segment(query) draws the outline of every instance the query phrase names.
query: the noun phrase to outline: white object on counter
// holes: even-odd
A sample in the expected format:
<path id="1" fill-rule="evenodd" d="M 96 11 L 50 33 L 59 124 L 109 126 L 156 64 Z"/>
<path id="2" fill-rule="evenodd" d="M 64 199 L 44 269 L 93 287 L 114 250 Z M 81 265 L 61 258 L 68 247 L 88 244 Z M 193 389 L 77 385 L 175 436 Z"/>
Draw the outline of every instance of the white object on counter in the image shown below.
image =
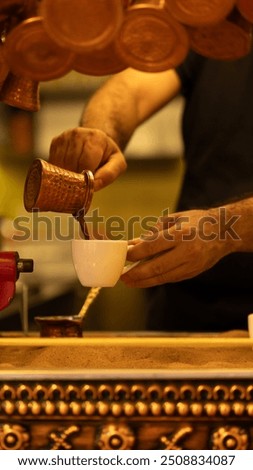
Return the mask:
<path id="1" fill-rule="evenodd" d="M 253 338 L 253 313 L 251 314 L 249 314 L 248 317 L 248 329 L 250 338 Z"/>

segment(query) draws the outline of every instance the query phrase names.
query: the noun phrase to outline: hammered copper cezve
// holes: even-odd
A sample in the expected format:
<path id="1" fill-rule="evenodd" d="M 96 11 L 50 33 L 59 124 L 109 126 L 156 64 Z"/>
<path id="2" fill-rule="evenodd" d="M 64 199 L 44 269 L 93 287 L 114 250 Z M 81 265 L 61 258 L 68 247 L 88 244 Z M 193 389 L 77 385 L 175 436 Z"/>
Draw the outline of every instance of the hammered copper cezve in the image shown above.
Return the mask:
<path id="1" fill-rule="evenodd" d="M 132 0 L 129 6 L 124 13 L 124 19 L 116 40 L 116 44 L 118 52 L 123 61 L 133 68 L 146 72 L 160 72 L 176 66 L 184 60 L 189 50 L 189 41 L 188 34 L 185 27 L 172 17 L 164 7 L 164 0 L 150 0 L 146 2 L 138 0 Z"/>
<path id="2" fill-rule="evenodd" d="M 43 25 L 43 21 L 41 17 L 34 17 L 23 21 L 11 30 L 7 35 L 5 41 L 5 48 L 6 60 L 11 71 L 16 74 L 38 81 L 46 81 L 56 79 L 62 77 L 71 70 L 74 56 L 72 52 L 61 47 L 52 40 L 46 32 Z"/>
<path id="3" fill-rule="evenodd" d="M 187 25 L 194 26 L 199 26 L 203 25 L 216 24 L 225 18 L 230 13 L 233 8 L 235 4 L 236 0 L 165 0 L 168 9 L 172 16 L 182 23 Z"/>
<path id="4" fill-rule="evenodd" d="M 38 111 L 40 108 L 39 82 L 23 77 L 14 75 L 13 73 L 9 72 L 2 86 L 0 93 L 0 100 L 9 105 L 21 109 L 29 111 Z"/>
<path id="5" fill-rule="evenodd" d="M 123 5 L 121 0 L 98 0 L 94 1 L 88 0 L 43 0 L 40 9 L 40 13 L 44 19 L 45 28 L 52 39 L 62 46 L 79 53 L 101 48 L 108 44 L 112 41 L 120 27 L 123 16 Z"/>
<path id="6" fill-rule="evenodd" d="M 76 214 L 83 209 L 85 214 L 89 208 L 94 190 L 93 183 L 94 179 L 91 171 L 87 170 L 80 174 L 59 167 L 37 157 L 33 162 L 29 168 L 25 183 L 24 194 L 24 204 L 25 208 L 29 213 L 35 210 L 44 211 L 49 211 Z"/>

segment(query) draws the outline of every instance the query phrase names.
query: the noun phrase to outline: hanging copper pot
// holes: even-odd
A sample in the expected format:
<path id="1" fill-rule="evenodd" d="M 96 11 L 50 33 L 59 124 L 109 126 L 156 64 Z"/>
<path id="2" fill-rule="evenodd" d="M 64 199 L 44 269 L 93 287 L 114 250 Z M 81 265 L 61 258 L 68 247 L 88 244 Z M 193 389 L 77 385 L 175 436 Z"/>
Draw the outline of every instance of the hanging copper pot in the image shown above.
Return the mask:
<path id="1" fill-rule="evenodd" d="M 112 74 L 117 73 L 127 68 L 127 64 L 122 60 L 115 46 L 115 41 L 113 41 L 108 45 L 100 49 L 95 49 L 91 52 L 88 52 L 80 54 L 76 54 L 75 59 L 73 65 L 73 70 L 83 74 L 95 76 L 103 76 Z"/>
<path id="2" fill-rule="evenodd" d="M 222 22 L 212 26 L 196 28 L 189 28 L 189 33 L 191 48 L 198 53 L 206 57 L 218 60 L 234 60 L 239 59 L 247 55 L 251 51 L 252 43 L 252 25 L 242 17 L 238 11 L 234 10 L 230 16 Z"/>
<path id="3" fill-rule="evenodd" d="M 176 66 L 183 61 L 187 54 L 189 49 L 189 41 L 188 34 L 185 27 L 175 20 L 171 16 L 164 7 L 164 0 L 150 0 L 148 1 L 132 0 L 125 12 L 123 22 L 116 40 L 116 46 L 121 59 L 131 67 L 146 72 L 160 72 Z"/>
<path id="4" fill-rule="evenodd" d="M 6 37 L 5 44 L 5 48 L 6 60 L 10 69 L 14 74 L 21 75 L 30 79 L 40 81 L 52 80 L 63 76 L 71 70 L 74 57 L 73 53 L 61 47 L 50 38 L 44 29 L 42 17 L 34 17 L 23 21 L 11 30 Z"/>
<path id="5" fill-rule="evenodd" d="M 37 111 L 40 109 L 39 90 L 39 82 L 15 75 L 10 72 L 4 82 L 0 94 L 0 100 L 5 103 L 11 106 L 28 111 Z"/>
<path id="6" fill-rule="evenodd" d="M 24 204 L 25 208 L 29 213 L 35 210 L 44 211 L 49 211 L 76 214 L 82 211 L 87 212 L 90 206 L 94 189 L 94 178 L 91 171 L 86 170 L 82 173 L 76 173 L 59 167 L 37 157 L 33 162 L 29 168 L 25 183 L 24 194 Z"/>
<path id="7" fill-rule="evenodd" d="M 78 53 L 92 50 L 95 48 L 101 48 L 110 43 L 115 36 L 121 24 L 123 15 L 123 6 L 121 0 L 96 0 L 95 2 L 90 0 L 43 0 L 40 9 L 40 13 L 44 20 L 45 29 L 53 40 L 60 45 Z"/>
<path id="8" fill-rule="evenodd" d="M 197 26 L 215 24 L 226 18 L 233 8 L 235 4 L 236 0 L 165 0 L 168 9 L 171 14 L 175 18 L 180 22 L 187 25 L 193 26 Z"/>
<path id="9" fill-rule="evenodd" d="M 247 20 L 253 23 L 253 1 L 251 0 L 237 0 L 236 5 L 242 16 Z"/>

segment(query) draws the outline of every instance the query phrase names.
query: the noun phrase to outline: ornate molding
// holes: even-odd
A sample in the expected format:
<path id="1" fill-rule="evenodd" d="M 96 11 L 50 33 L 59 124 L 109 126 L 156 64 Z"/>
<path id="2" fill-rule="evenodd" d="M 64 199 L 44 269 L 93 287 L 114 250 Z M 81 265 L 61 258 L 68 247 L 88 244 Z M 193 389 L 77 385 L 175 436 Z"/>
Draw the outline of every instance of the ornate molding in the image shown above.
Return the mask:
<path id="1" fill-rule="evenodd" d="M 27 449 L 30 443 L 30 434 L 26 427 L 20 425 L 14 424 L 3 424 L 0 428 L 0 450 L 22 450 Z"/>
<path id="2" fill-rule="evenodd" d="M 48 438 L 49 440 L 49 449 L 52 450 L 72 450 L 73 446 L 70 440 L 71 436 L 79 432 L 81 428 L 79 426 L 73 425 L 66 428 L 60 428 L 50 433 Z"/>
<path id="3" fill-rule="evenodd" d="M 249 445 L 249 437 L 247 432 L 244 428 L 237 426 L 221 426 L 214 431 L 211 436 L 211 444 L 212 444 L 211 448 L 215 450 L 244 450 L 248 449 Z"/>
<path id="4" fill-rule="evenodd" d="M 163 436 L 160 438 L 160 442 L 162 443 L 164 450 L 181 450 L 184 448 L 180 446 L 179 447 L 179 443 L 183 441 L 189 434 L 193 433 L 193 428 L 190 426 L 186 426 L 181 428 L 176 432 L 168 438 L 167 436 Z"/>
<path id="5" fill-rule="evenodd" d="M 129 426 L 124 424 L 107 424 L 102 427 L 99 433 L 97 440 L 97 447 L 102 450 L 129 450 L 133 449 L 135 442 L 135 437 L 133 432 Z"/>
<path id="6" fill-rule="evenodd" d="M 2 384 L 0 388 L 0 417 L 12 416 L 32 417 L 40 416 L 51 417 L 55 416 L 62 417 L 84 416 L 89 417 L 120 417 L 206 417 L 210 418 L 219 417 L 253 417 L 253 384 L 241 383 L 203 383 L 199 382 L 189 383 L 158 383 L 148 382 L 144 383 L 132 381 L 116 383 L 112 382 L 105 383 L 97 382 L 85 383 L 78 381 L 71 383 L 59 383 L 48 381 L 40 383 L 17 383 L 13 382 Z"/>

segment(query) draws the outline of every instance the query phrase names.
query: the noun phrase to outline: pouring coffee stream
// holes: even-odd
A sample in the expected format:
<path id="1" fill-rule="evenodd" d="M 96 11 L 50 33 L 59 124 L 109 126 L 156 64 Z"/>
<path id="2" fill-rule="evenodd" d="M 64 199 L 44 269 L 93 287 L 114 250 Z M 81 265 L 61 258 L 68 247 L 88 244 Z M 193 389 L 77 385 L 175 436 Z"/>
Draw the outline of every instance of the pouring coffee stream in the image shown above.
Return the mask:
<path id="1" fill-rule="evenodd" d="M 89 233 L 87 224 L 85 220 L 85 214 L 83 210 L 82 210 L 77 214 L 73 214 L 73 216 L 78 222 L 83 236 L 85 240 L 89 240 L 90 239 L 90 235 Z"/>

